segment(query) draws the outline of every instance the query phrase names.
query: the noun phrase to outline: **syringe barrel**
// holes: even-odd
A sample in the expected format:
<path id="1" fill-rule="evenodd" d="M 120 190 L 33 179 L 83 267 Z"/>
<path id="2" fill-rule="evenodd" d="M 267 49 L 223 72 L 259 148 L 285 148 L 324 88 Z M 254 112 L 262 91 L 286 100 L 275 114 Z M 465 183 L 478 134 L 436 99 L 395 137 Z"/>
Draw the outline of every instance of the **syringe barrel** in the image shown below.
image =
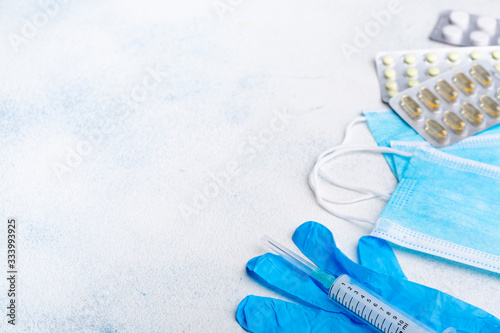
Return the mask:
<path id="1" fill-rule="evenodd" d="M 353 313 L 373 326 L 385 333 L 438 333 L 403 312 L 383 301 L 381 297 L 363 287 L 361 284 L 356 282 L 346 275 L 341 275 L 333 283 L 329 291 L 329 297 L 340 304 Z"/>

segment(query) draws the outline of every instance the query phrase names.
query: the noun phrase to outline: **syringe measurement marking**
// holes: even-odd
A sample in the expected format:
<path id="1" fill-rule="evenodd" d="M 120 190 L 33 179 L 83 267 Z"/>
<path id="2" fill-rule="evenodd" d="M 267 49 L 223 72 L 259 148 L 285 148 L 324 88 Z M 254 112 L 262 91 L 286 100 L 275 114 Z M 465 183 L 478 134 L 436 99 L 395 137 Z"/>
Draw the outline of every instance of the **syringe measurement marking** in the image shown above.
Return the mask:
<path id="1" fill-rule="evenodd" d="M 334 299 L 342 305 L 348 310 L 352 312 L 357 315 L 376 328 L 386 333 L 400 333 L 398 324 L 394 328 L 391 332 L 392 325 L 395 324 L 392 320 L 392 318 L 385 317 L 385 310 L 381 306 L 379 310 L 379 308 L 371 309 L 369 313 L 365 316 L 365 312 L 367 305 L 369 309 L 372 307 L 365 304 L 362 310 L 358 311 L 359 304 L 363 301 L 356 299 L 356 306 L 352 302 L 355 296 L 351 295 L 351 299 L 347 300 L 347 297 L 350 291 L 344 290 L 343 291 L 341 286 L 337 291 Z M 385 322 L 390 319 L 388 327 L 384 328 Z M 359 296 L 363 299 L 367 296 L 361 293 Z M 340 294 L 341 290 L 343 293 L 341 299 L 339 299 Z M 342 286 L 346 287 L 346 284 L 342 283 Z M 366 298 L 368 302 L 371 302 L 370 299 Z M 379 322 L 379 318 L 384 320 L 381 321 L 383 322 Z M 356 286 L 353 292 L 356 293 Z M 380 309 L 384 314 L 380 313 L 379 311 Z M 377 317 L 372 317 L 375 313 Z M 353 291 L 352 287 L 348 289 Z M 374 301 L 372 305 L 376 305 Z M 382 314 L 382 317 L 379 316 Z"/>

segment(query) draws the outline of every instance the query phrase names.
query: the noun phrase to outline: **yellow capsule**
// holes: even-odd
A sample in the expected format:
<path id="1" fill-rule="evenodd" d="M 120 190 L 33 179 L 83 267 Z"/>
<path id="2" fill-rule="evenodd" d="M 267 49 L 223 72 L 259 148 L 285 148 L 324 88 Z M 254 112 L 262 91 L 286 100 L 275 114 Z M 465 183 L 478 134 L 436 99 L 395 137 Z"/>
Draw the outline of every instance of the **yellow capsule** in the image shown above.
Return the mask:
<path id="1" fill-rule="evenodd" d="M 446 125 L 455 133 L 457 134 L 461 134 L 464 130 L 466 126 L 466 125 L 465 121 L 464 121 L 454 113 L 451 111 L 446 111 L 444 114 L 443 120 Z"/>
<path id="2" fill-rule="evenodd" d="M 428 119 L 425 123 L 425 131 L 435 139 L 441 142 L 445 140 L 448 134 L 447 130 L 441 125 L 439 123 L 432 119 Z"/>
<path id="3" fill-rule="evenodd" d="M 473 81 L 470 80 L 467 76 L 460 72 L 456 72 L 458 73 L 455 73 L 453 81 L 462 92 L 463 92 L 467 95 L 471 95 L 473 94 L 475 89 L 475 85 Z"/>
<path id="4" fill-rule="evenodd" d="M 496 102 L 490 97 L 486 95 L 483 95 L 480 99 L 480 105 L 482 109 L 488 112 L 491 116 L 497 118 L 500 114 L 500 105 Z"/>
<path id="5" fill-rule="evenodd" d="M 444 99 L 450 103 L 454 103 L 457 99 L 458 95 L 457 91 L 446 81 L 440 78 L 437 82 L 436 86 L 436 90 Z"/>
<path id="6" fill-rule="evenodd" d="M 421 87 L 423 88 L 420 88 L 418 96 L 419 98 L 429 110 L 434 111 L 438 110 L 440 105 L 440 101 L 430 90 L 425 87 Z"/>
<path id="7" fill-rule="evenodd" d="M 483 118 L 484 118 L 482 113 L 470 103 L 466 102 L 467 103 L 463 103 L 461 112 L 467 120 L 469 120 L 474 126 L 478 126 L 482 124 Z"/>
<path id="8" fill-rule="evenodd" d="M 421 107 L 409 96 L 408 95 L 404 95 L 401 99 L 401 104 L 400 102 L 401 107 L 405 110 L 410 117 L 415 120 L 416 119 L 420 118 L 422 111 Z"/>
<path id="9" fill-rule="evenodd" d="M 488 87 L 491 85 L 492 81 L 492 75 L 484 68 L 480 65 L 476 63 L 472 65 L 471 70 L 470 72 L 473 78 L 477 81 L 484 87 Z"/>
<path id="10" fill-rule="evenodd" d="M 500 64 L 496 64 L 498 65 L 494 65 L 496 66 L 494 67 L 497 72 L 500 72 Z"/>

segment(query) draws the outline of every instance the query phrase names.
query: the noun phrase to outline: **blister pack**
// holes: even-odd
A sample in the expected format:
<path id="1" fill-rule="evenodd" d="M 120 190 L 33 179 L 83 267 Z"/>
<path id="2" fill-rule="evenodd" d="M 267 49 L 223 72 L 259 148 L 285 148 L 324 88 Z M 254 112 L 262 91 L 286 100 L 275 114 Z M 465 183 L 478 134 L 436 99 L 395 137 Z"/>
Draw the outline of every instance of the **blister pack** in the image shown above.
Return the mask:
<path id="1" fill-rule="evenodd" d="M 489 62 L 484 60 L 465 64 L 421 83 L 398 94 L 390 99 L 389 104 L 394 111 L 433 146 L 440 147 L 447 146 L 491 127 L 500 123 L 500 103 L 499 99 L 500 87 L 500 75 Z"/>
<path id="2" fill-rule="evenodd" d="M 459 65 L 472 62 L 481 59 L 486 60 L 494 66 L 497 71 L 500 71 L 500 46 L 491 46 L 487 47 L 469 47 L 459 48 L 453 47 L 447 48 L 394 51 L 377 53 L 375 59 L 377 75 L 378 76 L 382 100 L 387 103 L 391 97 L 395 96 L 401 91 L 434 77 Z"/>
<path id="3" fill-rule="evenodd" d="M 495 18 L 488 16 L 473 15 L 462 11 L 454 11 L 448 10 L 440 13 L 438 20 L 430 35 L 430 39 L 437 41 L 459 46 L 475 46 L 500 45 L 500 21 Z"/>

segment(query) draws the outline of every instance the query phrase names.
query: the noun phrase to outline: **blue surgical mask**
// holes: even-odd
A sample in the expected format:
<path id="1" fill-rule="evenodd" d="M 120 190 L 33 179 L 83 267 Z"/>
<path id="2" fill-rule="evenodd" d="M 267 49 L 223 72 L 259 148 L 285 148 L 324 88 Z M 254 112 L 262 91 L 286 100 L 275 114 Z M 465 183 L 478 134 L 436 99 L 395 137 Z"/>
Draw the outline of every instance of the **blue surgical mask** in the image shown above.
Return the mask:
<path id="1" fill-rule="evenodd" d="M 384 109 L 368 110 L 363 111 L 363 115 L 365 116 L 368 127 L 378 146 L 383 147 L 390 147 L 390 141 L 415 142 L 422 142 L 425 140 L 393 111 L 385 107 Z M 385 159 L 392 171 L 396 174 L 395 166 L 392 155 L 388 154 L 384 154 Z"/>
<path id="2" fill-rule="evenodd" d="M 365 117 L 358 119 L 349 126 L 344 141 L 321 155 L 311 173 L 310 183 L 320 205 L 335 216 L 345 219 L 376 224 L 372 234 L 406 247 L 500 273 L 500 204 L 495 201 L 500 195 L 500 134 L 500 125 L 451 146 L 438 149 L 432 147 L 391 111 L 375 111 L 365 112 Z M 339 179 L 332 178 L 320 172 L 321 166 L 342 154 L 355 151 L 376 151 L 385 154 L 399 181 L 395 190 L 375 190 L 341 183 Z M 337 205 L 357 202 L 376 197 L 384 197 L 390 200 L 377 221 L 344 214 L 339 212 Z M 353 124 L 363 120 L 367 122 L 379 146 L 346 145 L 349 131 Z M 320 178 L 332 184 L 363 193 L 358 199 L 348 201 L 326 197 L 322 194 Z"/>
<path id="3" fill-rule="evenodd" d="M 378 219 L 372 234 L 404 247 L 431 254 L 473 266 L 500 273 L 500 199 L 500 167 L 491 165 L 452 155 L 430 147 L 415 150 L 386 206 Z"/>
<path id="4" fill-rule="evenodd" d="M 383 109 L 371 110 L 363 111 L 368 127 L 379 147 L 390 147 L 390 141 L 411 142 L 427 142 L 392 110 L 388 108 Z M 500 124 L 478 134 L 474 137 L 485 135 L 500 134 Z M 384 154 L 385 159 L 393 172 L 397 176 L 396 166 L 392 155 Z"/>
<path id="5" fill-rule="evenodd" d="M 387 108 L 383 109 L 369 110 L 364 110 L 363 114 L 366 118 L 367 124 L 375 140 L 379 146 L 389 147 L 391 141 L 402 141 L 419 142 L 425 140 L 415 131 L 391 109 Z"/>
<path id="6" fill-rule="evenodd" d="M 473 136 L 450 146 L 439 148 L 439 150 L 445 153 L 456 156 L 500 167 L 500 135 L 485 135 Z M 411 153 L 420 148 L 431 148 L 430 144 L 424 141 L 420 142 L 410 142 L 390 141 L 390 147 L 400 151 L 410 152 Z M 395 170 L 396 177 L 400 179 L 410 160 L 409 157 L 394 154 L 392 156 L 392 160 Z"/>

